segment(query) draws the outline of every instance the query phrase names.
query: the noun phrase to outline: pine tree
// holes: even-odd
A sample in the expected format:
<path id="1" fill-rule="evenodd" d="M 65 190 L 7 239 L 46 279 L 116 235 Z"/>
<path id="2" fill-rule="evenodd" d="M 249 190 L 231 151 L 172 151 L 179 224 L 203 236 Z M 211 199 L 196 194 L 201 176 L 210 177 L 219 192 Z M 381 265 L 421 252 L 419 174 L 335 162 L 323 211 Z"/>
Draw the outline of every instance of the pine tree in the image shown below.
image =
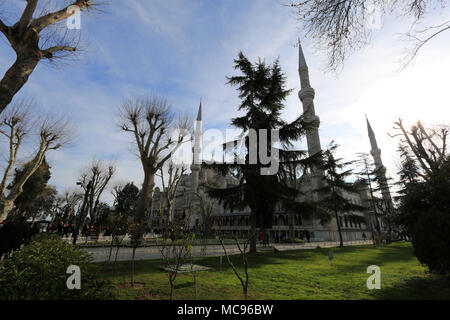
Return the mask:
<path id="1" fill-rule="evenodd" d="M 322 179 L 322 187 L 318 188 L 317 192 L 322 195 L 321 204 L 324 207 L 334 214 L 338 230 L 340 242 L 340 246 L 343 247 L 343 240 L 339 213 L 346 213 L 346 217 L 354 223 L 366 222 L 364 218 L 355 214 L 347 214 L 351 211 L 361 210 L 365 209 L 361 205 L 354 204 L 343 196 L 343 192 L 358 192 L 357 188 L 355 184 L 346 181 L 347 178 L 353 175 L 353 169 L 345 169 L 354 163 L 354 161 L 343 162 L 343 158 L 335 158 L 335 152 L 338 146 L 332 142 L 324 154 L 324 159 L 325 157 L 323 168 L 325 173 Z"/>
<path id="2" fill-rule="evenodd" d="M 285 178 L 294 165 L 306 167 L 320 163 L 321 153 L 307 158 L 305 152 L 291 150 L 294 142 L 303 137 L 308 129 L 302 115 L 289 124 L 282 119 L 281 115 L 285 101 L 291 90 L 285 89 L 286 77 L 280 67 L 278 60 L 274 62 L 271 66 L 260 60 L 254 64 L 241 52 L 235 62 L 234 68 L 240 71 L 241 75 L 228 77 L 228 84 L 237 87 L 241 101 L 238 111 L 244 111 L 245 115 L 232 119 L 231 124 L 242 130 L 242 140 L 229 142 L 225 144 L 237 146 L 242 142 L 244 153 L 238 154 L 238 147 L 233 148 L 234 157 L 242 156 L 244 161 L 209 165 L 225 175 L 232 173 L 239 181 L 238 185 L 224 189 L 215 189 L 211 188 L 207 191 L 213 198 L 217 198 L 224 207 L 231 210 L 250 208 L 251 214 L 250 218 L 251 228 L 250 235 L 253 239 L 250 248 L 251 253 L 256 251 L 255 231 L 259 227 L 265 235 L 265 229 L 271 229 L 276 204 L 282 201 L 294 209 L 296 197 L 300 193 L 298 189 L 287 182 Z M 278 170 L 274 170 L 265 175 L 261 173 L 269 168 L 267 164 L 261 161 L 261 154 L 267 155 L 271 160 L 277 162 Z M 252 153 L 259 156 L 252 158 Z"/>
<path id="3" fill-rule="evenodd" d="M 358 159 L 356 163 L 361 169 L 361 171 L 357 172 L 358 179 L 365 185 L 369 187 L 369 197 L 370 207 L 373 212 L 375 220 L 373 225 L 373 219 L 370 223 L 372 233 L 379 233 L 381 229 L 379 218 L 379 215 L 376 203 L 377 200 L 375 196 L 375 192 L 379 190 L 379 184 L 377 187 L 378 180 L 377 175 L 377 171 L 374 163 L 371 159 L 370 155 L 366 153 L 357 153 Z"/>
<path id="4" fill-rule="evenodd" d="M 22 193 L 15 199 L 14 204 L 15 206 L 14 213 L 23 216 L 28 216 L 33 213 L 32 210 L 35 203 L 39 198 L 41 194 L 45 191 L 48 182 L 51 177 L 50 168 L 49 164 L 44 160 L 40 166 L 27 181 L 24 185 Z M 15 170 L 14 178 L 8 188 L 9 189 L 19 181 L 27 169 L 30 167 L 31 163 L 26 163 L 23 167 Z"/>

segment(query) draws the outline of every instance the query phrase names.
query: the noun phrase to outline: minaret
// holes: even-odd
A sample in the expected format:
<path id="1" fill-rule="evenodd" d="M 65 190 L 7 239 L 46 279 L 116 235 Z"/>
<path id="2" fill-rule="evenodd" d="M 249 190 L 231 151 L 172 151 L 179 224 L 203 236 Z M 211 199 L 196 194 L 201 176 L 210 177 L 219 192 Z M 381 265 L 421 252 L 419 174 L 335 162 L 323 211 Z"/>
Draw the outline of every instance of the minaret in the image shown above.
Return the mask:
<path id="1" fill-rule="evenodd" d="M 192 150 L 193 152 L 193 164 L 191 165 L 192 187 L 191 186 L 192 192 L 197 192 L 199 180 L 199 173 L 201 166 L 202 139 L 202 102 L 200 99 L 200 103 L 197 118 L 195 122 L 194 139 L 194 145 Z"/>
<path id="2" fill-rule="evenodd" d="M 381 158 L 381 151 L 378 147 L 376 139 L 374 132 L 366 115 L 368 134 L 370 140 L 371 148 L 370 152 L 374 160 L 375 167 L 377 176 L 382 194 L 383 199 L 390 205 L 392 204 L 392 200 L 387 181 L 386 174 L 386 169 L 383 164 Z"/>
<path id="3" fill-rule="evenodd" d="M 315 93 L 314 89 L 311 87 L 309 79 L 309 73 L 308 69 L 300 41 L 298 39 L 299 55 L 299 70 L 301 89 L 298 96 L 302 103 L 303 107 L 303 113 L 305 118 L 305 122 L 310 124 L 311 128 L 307 130 L 307 134 L 306 135 L 307 139 L 308 151 L 309 157 L 321 151 L 321 146 L 319 133 L 320 119 L 315 113 L 314 101 Z"/>

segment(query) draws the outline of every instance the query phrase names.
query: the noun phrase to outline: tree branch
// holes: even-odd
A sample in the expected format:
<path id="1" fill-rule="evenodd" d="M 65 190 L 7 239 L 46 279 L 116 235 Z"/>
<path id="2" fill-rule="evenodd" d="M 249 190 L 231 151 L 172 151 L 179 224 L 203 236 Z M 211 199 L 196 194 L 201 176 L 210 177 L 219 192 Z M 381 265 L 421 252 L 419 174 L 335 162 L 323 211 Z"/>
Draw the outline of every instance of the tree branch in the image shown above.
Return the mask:
<path id="1" fill-rule="evenodd" d="M 20 19 L 18 23 L 18 30 L 21 35 L 23 33 L 30 22 L 35 11 L 37 6 L 38 0 L 27 0 L 27 4 Z"/>
<path id="2" fill-rule="evenodd" d="M 76 50 L 76 48 L 75 47 L 65 46 L 56 46 L 43 50 L 41 50 L 42 56 L 48 59 L 50 59 L 54 57 L 53 53 L 61 51 L 75 52 Z"/>
<path id="3" fill-rule="evenodd" d="M 48 26 L 57 22 L 65 20 L 77 12 L 73 10 L 71 11 L 67 10 L 72 6 L 78 6 L 82 10 L 90 6 L 90 0 L 78 0 L 70 5 L 58 11 L 50 13 L 39 18 L 35 20 L 31 23 L 31 28 L 35 29 L 39 32 Z"/>
<path id="4" fill-rule="evenodd" d="M 0 18 L 0 32 L 1 32 L 7 37 L 8 37 L 8 33 L 9 27 L 3 23 L 3 22 Z"/>

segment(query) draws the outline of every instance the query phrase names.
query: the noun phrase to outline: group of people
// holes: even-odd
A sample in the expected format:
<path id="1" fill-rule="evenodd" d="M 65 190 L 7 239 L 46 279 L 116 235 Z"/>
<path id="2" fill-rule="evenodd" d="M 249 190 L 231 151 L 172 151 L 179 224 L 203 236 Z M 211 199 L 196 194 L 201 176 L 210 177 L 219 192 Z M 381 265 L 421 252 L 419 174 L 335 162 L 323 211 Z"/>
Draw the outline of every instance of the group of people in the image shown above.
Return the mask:
<path id="1" fill-rule="evenodd" d="M 279 243 L 286 239 L 286 238 L 283 231 L 280 235 L 277 231 L 273 235 L 273 240 L 275 243 Z M 306 240 L 309 244 L 311 238 L 310 233 L 307 229 L 306 231 L 301 231 L 299 235 L 299 238 L 302 240 Z M 259 237 L 259 242 L 262 243 L 263 243 L 263 232 L 260 232 Z"/>
<path id="2" fill-rule="evenodd" d="M 60 235 L 64 237 L 68 237 L 69 236 L 73 233 L 75 226 L 74 224 L 68 225 L 70 224 L 65 224 L 62 222 L 58 223 L 60 224 L 49 224 L 46 229 L 46 232 L 51 233 L 55 233 Z"/>
<path id="3" fill-rule="evenodd" d="M 0 223 L 0 262 L 3 256 L 8 254 L 15 250 L 19 249 L 24 245 L 28 244 L 33 236 L 41 232 L 51 233 L 60 235 L 62 237 L 70 237 L 73 233 L 75 226 L 74 224 L 65 224 L 61 222 L 57 224 L 49 224 L 41 230 L 39 221 L 38 223 L 29 223 L 25 217 L 14 220 L 6 220 Z M 85 224 L 81 231 L 81 235 L 86 237 L 99 234 L 98 229 L 94 225 Z M 103 228 L 101 233 L 106 236 L 111 235 L 109 228 Z"/>
<path id="4" fill-rule="evenodd" d="M 49 224 L 45 231 L 51 233 L 55 233 L 60 235 L 63 237 L 70 237 L 73 233 L 75 228 L 75 224 L 69 224 L 61 222 L 58 224 Z M 81 236 L 87 237 L 95 233 L 97 235 L 101 234 L 104 236 L 108 236 L 112 234 L 108 227 L 103 227 L 100 232 L 96 226 L 88 224 L 84 224 L 84 225 L 80 232 Z"/>

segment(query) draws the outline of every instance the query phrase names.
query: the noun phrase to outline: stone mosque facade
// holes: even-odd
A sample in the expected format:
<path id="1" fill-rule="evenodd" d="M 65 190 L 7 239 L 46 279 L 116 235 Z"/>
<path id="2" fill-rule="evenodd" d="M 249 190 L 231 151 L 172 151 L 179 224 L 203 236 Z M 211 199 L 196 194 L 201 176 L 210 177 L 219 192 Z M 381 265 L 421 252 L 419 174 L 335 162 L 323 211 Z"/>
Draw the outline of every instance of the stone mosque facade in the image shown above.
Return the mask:
<path id="1" fill-rule="evenodd" d="M 216 200 L 212 199 L 206 194 L 205 187 L 225 188 L 237 185 L 239 181 L 231 174 L 223 176 L 200 165 L 201 161 L 202 115 L 202 103 L 200 103 L 194 134 L 193 161 L 191 168 L 191 173 L 182 176 L 173 205 L 171 216 L 183 217 L 189 219 L 188 223 L 192 229 L 198 228 L 202 223 L 204 214 L 210 214 L 211 228 L 217 236 L 234 235 L 245 238 L 250 232 L 250 209 L 232 212 L 224 209 Z M 284 211 L 281 204 L 277 205 L 274 214 L 272 230 L 267 230 L 270 242 L 282 240 L 289 237 L 302 238 L 308 233 L 311 241 L 338 241 L 339 237 L 337 223 L 340 225 L 344 241 L 363 240 L 363 232 L 367 239 L 371 239 L 373 230 L 386 230 L 387 226 L 374 212 L 375 208 L 371 208 L 370 194 L 368 186 L 357 181 L 359 192 L 352 193 L 343 191 L 342 195 L 353 203 L 367 209 L 358 212 L 340 213 L 337 222 L 334 217 L 327 224 L 323 225 L 313 216 L 304 219 L 301 212 L 289 214 Z M 314 100 L 315 92 L 310 83 L 308 67 L 299 42 L 299 68 L 300 84 L 299 99 L 302 104 L 305 120 L 311 122 L 312 125 L 306 136 L 309 156 L 321 151 L 319 131 L 320 120 L 315 111 Z M 168 215 L 164 199 L 163 190 L 156 188 L 149 208 L 152 229 L 157 232 Z M 385 170 L 381 160 L 381 151 L 378 147 L 374 133 L 370 124 L 367 119 L 368 133 L 375 165 L 381 175 L 380 182 L 383 200 L 392 201 L 385 175 Z M 312 190 L 317 188 L 324 174 L 318 169 L 313 169 L 302 184 L 302 190 L 308 200 L 317 200 L 317 195 Z M 364 216 L 367 223 L 354 223 L 347 218 L 348 214 Z"/>

